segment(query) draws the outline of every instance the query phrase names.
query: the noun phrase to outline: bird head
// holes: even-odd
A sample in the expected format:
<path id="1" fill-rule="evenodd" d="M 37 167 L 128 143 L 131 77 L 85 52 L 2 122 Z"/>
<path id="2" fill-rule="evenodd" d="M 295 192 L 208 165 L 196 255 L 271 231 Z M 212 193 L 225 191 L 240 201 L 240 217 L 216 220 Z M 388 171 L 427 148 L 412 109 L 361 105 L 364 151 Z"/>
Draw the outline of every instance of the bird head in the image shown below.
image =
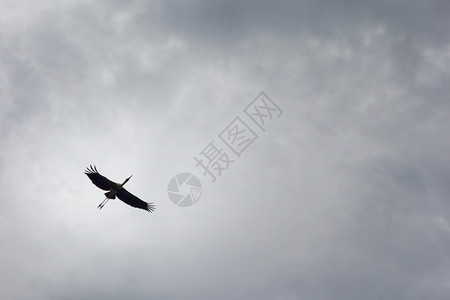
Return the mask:
<path id="1" fill-rule="evenodd" d="M 122 185 L 123 185 L 128 182 L 133 175 L 129 176 L 131 177 L 126 178 Z"/>

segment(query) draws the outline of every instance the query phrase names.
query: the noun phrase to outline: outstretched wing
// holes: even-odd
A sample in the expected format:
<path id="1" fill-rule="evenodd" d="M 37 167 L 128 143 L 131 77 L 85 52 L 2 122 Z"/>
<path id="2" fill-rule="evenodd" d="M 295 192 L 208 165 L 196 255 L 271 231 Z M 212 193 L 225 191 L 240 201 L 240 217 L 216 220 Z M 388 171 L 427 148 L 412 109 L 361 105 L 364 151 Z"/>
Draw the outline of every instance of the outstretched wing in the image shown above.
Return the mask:
<path id="1" fill-rule="evenodd" d="M 85 174 L 89 177 L 93 184 L 100 188 L 100 189 L 108 191 L 114 186 L 114 183 L 105 177 L 98 173 L 98 172 L 95 166 L 90 165 L 90 169 L 89 167 L 85 170 Z"/>
<path id="2" fill-rule="evenodd" d="M 117 192 L 116 196 L 121 200 L 127 204 L 134 207 L 146 210 L 150 212 L 154 211 L 155 207 L 153 203 L 149 203 L 145 202 L 129 192 L 126 189 L 122 188 Z"/>

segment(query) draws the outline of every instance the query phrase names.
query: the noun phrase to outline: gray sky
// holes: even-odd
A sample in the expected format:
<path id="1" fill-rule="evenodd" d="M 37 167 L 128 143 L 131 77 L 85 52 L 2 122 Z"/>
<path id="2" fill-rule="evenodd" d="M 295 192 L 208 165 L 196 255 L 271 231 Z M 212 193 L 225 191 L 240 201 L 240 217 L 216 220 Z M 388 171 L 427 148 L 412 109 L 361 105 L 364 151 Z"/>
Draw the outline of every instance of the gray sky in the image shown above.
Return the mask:
<path id="1" fill-rule="evenodd" d="M 446 299 L 450 293 L 450 117 L 450 26 L 448 1 L 189 1 L 0 1 L 0 182 L 2 193 L 0 213 L 0 299 L 268 299 Z M 264 133 L 253 126 L 259 137 L 213 184 L 195 165 L 194 157 L 212 140 L 229 152 L 219 141 L 219 134 L 262 90 L 283 109 L 283 115 L 272 120 Z M 91 163 L 110 179 L 120 181 L 133 174 L 126 188 L 143 199 L 158 205 L 154 214 L 131 208 L 119 201 L 110 201 L 101 212 L 96 207 L 104 197 L 82 172 Z M 194 205 L 183 209 L 168 199 L 167 186 L 172 177 L 182 171 L 196 173 L 203 185 L 202 198 Z"/>

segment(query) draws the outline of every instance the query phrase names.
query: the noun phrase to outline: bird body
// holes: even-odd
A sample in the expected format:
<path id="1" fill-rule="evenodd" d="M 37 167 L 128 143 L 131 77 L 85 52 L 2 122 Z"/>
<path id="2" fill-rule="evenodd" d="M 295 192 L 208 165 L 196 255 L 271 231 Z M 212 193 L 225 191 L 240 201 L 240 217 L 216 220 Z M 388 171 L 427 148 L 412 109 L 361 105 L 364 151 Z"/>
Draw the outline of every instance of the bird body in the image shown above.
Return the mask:
<path id="1" fill-rule="evenodd" d="M 154 204 L 145 202 L 129 192 L 123 187 L 129 180 L 132 176 L 126 178 L 124 182 L 121 184 L 116 183 L 99 174 L 95 166 L 90 165 L 85 171 L 85 173 L 89 178 L 92 182 L 95 185 L 101 189 L 107 191 L 105 194 L 106 198 L 98 207 L 100 210 L 106 204 L 109 199 L 115 199 L 116 195 L 120 200 L 129 205 L 133 207 L 143 209 L 147 211 L 152 212 L 155 208 Z"/>
<path id="2" fill-rule="evenodd" d="M 116 194 L 123 188 L 123 185 L 133 176 L 131 176 L 126 179 L 125 180 L 122 184 L 114 183 L 116 182 L 111 182 L 111 187 L 109 191 L 105 193 L 105 196 L 110 199 L 114 199 L 116 198 Z"/>

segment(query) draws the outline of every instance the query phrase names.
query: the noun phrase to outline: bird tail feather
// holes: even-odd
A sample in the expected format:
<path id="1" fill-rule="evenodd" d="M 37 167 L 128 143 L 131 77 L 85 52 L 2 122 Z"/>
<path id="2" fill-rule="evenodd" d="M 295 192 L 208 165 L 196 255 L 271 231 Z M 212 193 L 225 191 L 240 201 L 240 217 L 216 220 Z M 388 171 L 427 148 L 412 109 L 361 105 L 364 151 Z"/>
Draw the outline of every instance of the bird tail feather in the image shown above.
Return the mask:
<path id="1" fill-rule="evenodd" d="M 107 198 L 111 199 L 115 199 L 116 198 L 115 193 L 114 195 L 112 191 L 109 191 L 104 194 Z"/>

